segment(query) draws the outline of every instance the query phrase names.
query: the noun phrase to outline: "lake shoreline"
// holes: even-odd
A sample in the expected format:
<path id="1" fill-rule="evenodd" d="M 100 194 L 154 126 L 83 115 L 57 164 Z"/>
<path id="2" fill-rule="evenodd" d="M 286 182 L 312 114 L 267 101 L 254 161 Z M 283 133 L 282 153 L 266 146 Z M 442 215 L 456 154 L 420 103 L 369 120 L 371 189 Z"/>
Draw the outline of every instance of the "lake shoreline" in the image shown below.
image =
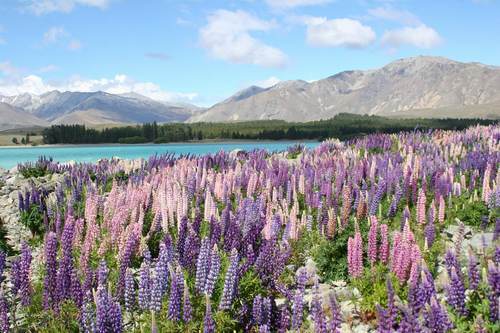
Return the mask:
<path id="1" fill-rule="evenodd" d="M 130 146 L 167 146 L 196 145 L 219 144 L 217 143 L 226 144 L 246 144 L 261 143 L 265 144 L 274 143 L 292 142 L 301 143 L 314 143 L 321 142 L 318 140 L 292 140 L 288 139 L 276 140 L 253 140 L 221 139 L 215 139 L 213 140 L 202 140 L 184 141 L 164 143 L 153 143 L 155 142 L 131 144 L 113 143 L 80 144 L 38 144 L 33 146 L 31 145 L 0 145 L 0 149 L 9 149 L 16 148 L 14 149 L 47 148 L 72 147 L 108 147 L 121 146 L 125 147 Z"/>

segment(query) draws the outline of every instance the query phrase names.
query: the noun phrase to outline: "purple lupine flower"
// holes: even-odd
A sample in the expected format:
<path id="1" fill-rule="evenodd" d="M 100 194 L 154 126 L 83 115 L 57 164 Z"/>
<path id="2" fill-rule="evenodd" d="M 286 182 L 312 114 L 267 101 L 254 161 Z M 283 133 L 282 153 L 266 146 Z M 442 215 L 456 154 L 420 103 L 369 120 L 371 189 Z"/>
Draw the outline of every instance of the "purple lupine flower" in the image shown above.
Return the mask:
<path id="1" fill-rule="evenodd" d="M 50 232 L 46 235 L 45 244 L 45 269 L 46 271 L 44 280 L 43 303 L 45 309 L 47 310 L 52 307 L 55 308 L 57 296 L 56 289 L 57 263 L 57 237 L 54 232 Z"/>
<path id="2" fill-rule="evenodd" d="M 210 259 L 210 268 L 209 272 L 207 276 L 206 282 L 204 290 L 204 293 L 210 297 L 211 297 L 213 290 L 219 274 L 220 268 L 220 259 L 218 251 L 217 244 L 214 244 L 211 254 Z"/>
<path id="3" fill-rule="evenodd" d="M 331 294 L 330 295 L 329 300 L 330 304 L 331 320 L 330 318 L 329 324 L 329 328 L 330 332 L 335 333 L 340 333 L 341 329 L 342 320 L 342 316 L 340 306 L 337 301 L 335 295 Z"/>
<path id="4" fill-rule="evenodd" d="M 92 297 L 90 293 L 91 292 L 87 292 L 82 307 L 80 319 L 80 328 L 82 332 L 87 333 L 92 333 L 96 332 L 94 313 L 92 305 Z"/>
<path id="5" fill-rule="evenodd" d="M 10 328 L 9 309 L 9 305 L 3 293 L 0 293 L 0 331 L 3 332 L 9 332 Z"/>
<path id="6" fill-rule="evenodd" d="M 201 246 L 197 261 L 196 267 L 196 271 L 195 288 L 199 293 L 203 293 L 204 290 L 210 262 L 210 242 L 208 238 L 204 238 L 201 243 Z"/>
<path id="7" fill-rule="evenodd" d="M 262 321 L 261 326 L 265 326 L 270 327 L 271 323 L 272 311 L 271 299 L 268 297 L 264 297 L 262 300 Z"/>
<path id="8" fill-rule="evenodd" d="M 187 285 L 185 281 L 184 280 L 183 305 L 183 320 L 185 323 L 189 323 L 191 321 L 192 317 L 192 307 L 190 299 L 189 290 Z"/>
<path id="9" fill-rule="evenodd" d="M 231 307 L 234 296 L 236 285 L 237 276 L 238 270 L 238 264 L 239 258 L 237 250 L 234 248 L 231 252 L 230 260 L 230 264 L 228 269 L 226 273 L 222 297 L 219 305 L 219 309 L 222 310 L 228 309 Z"/>
<path id="10" fill-rule="evenodd" d="M 156 273 L 160 282 L 162 296 L 165 294 L 168 288 L 169 277 L 168 264 L 171 260 L 169 251 L 164 243 L 160 244 L 160 249 L 159 253 L 158 260 L 155 267 Z"/>
<path id="11" fill-rule="evenodd" d="M 443 333 L 447 332 L 453 328 L 453 325 L 449 319 L 446 311 L 438 302 L 434 296 L 431 300 L 430 305 L 424 314 L 425 326 L 432 332 L 439 333 Z"/>
<path id="12" fill-rule="evenodd" d="M 70 215 L 66 219 L 64 229 L 60 240 L 62 252 L 62 256 L 58 266 L 57 276 L 56 279 L 58 298 L 59 302 L 70 298 L 71 294 L 71 274 L 73 266 L 73 253 L 74 225 L 75 225 L 74 220 Z"/>
<path id="13" fill-rule="evenodd" d="M 119 333 L 123 332 L 122 321 L 122 315 L 120 303 L 111 301 L 109 305 L 108 316 L 107 317 L 108 324 L 108 328 L 107 332 Z"/>
<path id="14" fill-rule="evenodd" d="M 387 287 L 388 302 L 387 303 L 387 309 L 382 308 L 380 305 L 377 305 L 377 310 L 379 319 L 378 324 L 379 324 L 378 328 L 378 332 L 383 333 L 392 332 L 397 314 L 397 310 L 395 306 L 395 295 L 391 280 L 392 279 L 388 278 L 386 283 Z"/>
<path id="15" fill-rule="evenodd" d="M 472 251 L 471 250 L 469 254 L 468 269 L 469 285 L 469 289 L 474 290 L 476 290 L 479 284 L 480 280 L 480 275 L 478 267 L 478 263 L 477 259 Z"/>
<path id="16" fill-rule="evenodd" d="M 145 310 L 149 310 L 151 290 L 150 275 L 150 265 L 147 260 L 143 260 L 140 269 L 139 279 L 138 298 L 138 302 L 140 309 Z"/>
<path id="17" fill-rule="evenodd" d="M 107 332 L 108 322 L 108 314 L 110 311 L 110 307 L 109 302 L 110 304 L 109 296 L 103 285 L 99 285 L 96 294 L 96 332 L 103 333 Z"/>
<path id="18" fill-rule="evenodd" d="M 488 283 L 491 290 L 488 295 L 490 306 L 490 321 L 494 323 L 499 320 L 499 313 L 500 283 L 500 269 L 497 264 L 495 266 L 491 261 L 488 266 Z"/>
<path id="19" fill-rule="evenodd" d="M 0 250 L 0 284 L 3 280 L 3 274 L 5 269 L 6 259 L 6 253 L 4 251 Z"/>
<path id="20" fill-rule="evenodd" d="M 256 327 L 260 325 L 262 322 L 262 296 L 258 295 L 254 297 L 252 311 L 252 316 L 253 322 Z"/>
<path id="21" fill-rule="evenodd" d="M 450 284 L 447 289 L 447 300 L 450 305 L 461 315 L 466 316 L 468 312 L 465 306 L 465 288 L 462 279 L 458 275 L 454 267 L 452 267 L 451 271 L 451 275 L 449 276 L 450 280 Z"/>
<path id="22" fill-rule="evenodd" d="M 278 331 L 280 333 L 285 333 L 288 331 L 290 322 L 290 314 L 287 307 L 283 307 L 283 308 L 280 313 L 278 328 L 277 332 Z"/>
<path id="23" fill-rule="evenodd" d="M 433 245 L 435 238 L 435 227 L 434 220 L 429 219 L 429 220 L 424 229 L 425 239 L 427 242 L 428 247 L 430 247 Z"/>
<path id="24" fill-rule="evenodd" d="M 171 284 L 169 301 L 168 308 L 167 316 L 170 320 L 179 321 L 181 316 L 181 300 L 183 292 L 183 288 L 184 284 L 182 276 L 182 271 L 179 265 L 176 270 L 171 269 Z"/>
<path id="25" fill-rule="evenodd" d="M 98 286 L 106 286 L 107 284 L 107 280 L 109 272 L 106 261 L 103 259 L 102 259 L 97 270 L 97 280 Z"/>
<path id="26" fill-rule="evenodd" d="M 316 281 L 315 285 L 313 301 L 312 302 L 312 313 L 314 324 L 314 328 L 315 332 L 321 333 L 325 333 L 329 330 L 327 330 L 326 320 L 324 315 L 321 301 L 319 295 L 319 291 L 318 293 L 319 287 L 317 281 Z"/>
<path id="27" fill-rule="evenodd" d="M 500 217 L 495 219 L 495 226 L 493 236 L 493 241 L 495 241 L 499 239 L 500 235 Z"/>
<path id="28" fill-rule="evenodd" d="M 133 276 L 130 270 L 131 269 L 127 269 L 125 276 L 124 300 L 124 302 L 126 311 L 131 312 L 132 312 L 135 306 L 136 302 L 136 296 L 134 282 Z"/>
<path id="29" fill-rule="evenodd" d="M 79 277 L 78 276 L 77 270 L 74 266 L 71 271 L 70 280 L 70 297 L 79 308 L 81 307 L 83 299 L 83 293 Z"/>
<path id="30" fill-rule="evenodd" d="M 155 270 L 151 275 L 150 288 L 150 302 L 149 307 L 151 311 L 158 312 L 161 310 L 162 302 L 162 295 L 161 284 L 160 279 L 157 274 Z"/>
<path id="31" fill-rule="evenodd" d="M 496 246 L 495 251 L 493 257 L 493 262 L 498 265 L 500 265 L 500 246 Z"/>
<path id="32" fill-rule="evenodd" d="M 292 306 L 292 329 L 299 330 L 302 325 L 302 321 L 304 301 L 304 294 L 305 284 L 308 278 L 305 268 L 301 268 L 298 273 L 297 280 L 297 287 Z"/>
<path id="33" fill-rule="evenodd" d="M 445 256 L 445 264 L 447 271 L 448 275 L 451 276 L 451 272 L 452 268 L 454 268 L 458 275 L 460 272 L 460 266 L 457 257 L 453 251 L 452 250 L 448 250 Z"/>
<path id="34" fill-rule="evenodd" d="M 401 319 L 399 323 L 398 333 L 422 333 L 423 331 L 417 316 L 415 313 L 407 308 L 402 308 L 401 311 L 402 315 Z"/>
<path id="35" fill-rule="evenodd" d="M 32 288 L 30 280 L 32 255 L 30 247 L 24 241 L 21 247 L 21 252 L 20 257 L 16 261 L 17 265 L 12 267 L 12 276 L 14 276 L 13 283 L 15 292 L 13 291 L 14 296 L 18 292 L 20 293 L 21 303 L 23 306 L 27 306 L 31 303 Z"/>
<path id="36" fill-rule="evenodd" d="M 206 313 L 205 313 L 203 329 L 203 333 L 211 333 L 215 332 L 215 322 L 212 317 L 212 314 L 210 300 L 207 296 L 206 298 Z"/>

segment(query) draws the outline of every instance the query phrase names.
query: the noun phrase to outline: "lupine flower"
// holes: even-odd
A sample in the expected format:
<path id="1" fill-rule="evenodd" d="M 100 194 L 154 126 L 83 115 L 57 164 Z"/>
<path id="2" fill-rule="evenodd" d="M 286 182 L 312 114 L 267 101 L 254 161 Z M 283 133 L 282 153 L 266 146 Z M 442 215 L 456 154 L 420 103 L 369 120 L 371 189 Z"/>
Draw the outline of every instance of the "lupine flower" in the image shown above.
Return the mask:
<path id="1" fill-rule="evenodd" d="M 259 326 L 262 322 L 262 296 L 258 295 L 254 297 L 252 309 L 252 316 L 253 322 L 255 326 Z"/>
<path id="2" fill-rule="evenodd" d="M 196 275 L 195 286 L 196 290 L 200 293 L 204 292 L 206 280 L 208 274 L 208 270 L 210 263 L 210 243 L 208 238 L 204 238 L 202 241 L 200 250 L 197 261 L 196 268 Z"/>
<path id="3" fill-rule="evenodd" d="M 96 332 L 94 313 L 92 306 L 92 304 L 90 292 L 88 292 L 84 299 L 84 301 L 82 307 L 80 321 L 80 328 L 82 332 L 88 333 L 92 333 Z"/>
<path id="4" fill-rule="evenodd" d="M 388 232 L 388 228 L 387 224 L 381 224 L 380 226 L 381 242 L 379 250 L 379 259 L 382 263 L 386 264 L 388 262 L 389 252 L 389 243 Z"/>
<path id="5" fill-rule="evenodd" d="M 169 301 L 168 310 L 167 315 L 170 320 L 179 321 L 181 317 L 181 299 L 183 294 L 184 282 L 182 275 L 182 271 L 179 265 L 174 272 L 173 268 L 171 271 L 171 285 Z"/>
<path id="6" fill-rule="evenodd" d="M 447 300 L 450 305 L 461 315 L 466 316 L 468 312 L 465 306 L 465 290 L 462 279 L 458 276 L 454 267 L 451 267 L 451 275 L 449 276 L 450 280 L 450 284 L 447 289 Z"/>
<path id="7" fill-rule="evenodd" d="M 341 329 L 342 317 L 340 306 L 337 301 L 335 296 L 331 294 L 330 294 L 329 298 L 330 304 L 331 319 L 330 319 L 328 327 L 329 327 L 329 331 L 333 333 L 340 333 Z"/>
<path id="8" fill-rule="evenodd" d="M 136 295 L 134 283 L 134 280 L 131 272 L 130 269 L 127 269 L 125 276 L 124 298 L 124 302 L 126 311 L 131 312 L 132 312 L 135 306 L 136 302 Z"/>
<path id="9" fill-rule="evenodd" d="M 480 274 L 479 272 L 477 259 L 472 251 L 471 250 L 469 254 L 468 269 L 469 285 L 469 289 L 474 290 L 478 287 L 480 280 Z"/>
<path id="10" fill-rule="evenodd" d="M 150 305 L 151 290 L 150 273 L 150 266 L 148 262 L 144 260 L 141 265 L 139 278 L 138 301 L 139 307 L 143 310 L 148 310 Z"/>
<path id="11" fill-rule="evenodd" d="M 438 302 L 435 297 L 431 299 L 430 305 L 423 316 L 425 321 L 425 326 L 433 332 L 439 333 L 443 333 L 447 332 L 453 328 L 453 324 L 450 321 L 446 312 L 443 308 Z"/>
<path id="12" fill-rule="evenodd" d="M 285 333 L 288 331 L 290 323 L 290 314 L 287 307 L 285 307 L 281 310 L 280 315 L 278 328 L 278 332 L 281 333 Z"/>
<path id="13" fill-rule="evenodd" d="M 212 294 L 215 284 L 217 280 L 220 269 L 220 258 L 218 252 L 217 244 L 214 244 L 214 246 L 212 249 L 210 260 L 210 269 L 207 277 L 205 286 L 204 291 L 204 293 L 210 297 Z"/>
<path id="14" fill-rule="evenodd" d="M 192 309 L 188 287 L 185 281 L 184 280 L 183 301 L 183 321 L 187 323 L 191 321 L 192 317 Z"/>
<path id="15" fill-rule="evenodd" d="M 212 314 L 210 301 L 208 297 L 206 297 L 206 310 L 204 319 L 203 332 L 204 333 L 211 333 L 215 332 L 215 323 L 212 317 Z"/>
<path id="16" fill-rule="evenodd" d="M 233 249 L 231 252 L 230 260 L 230 264 L 228 269 L 226 273 L 223 290 L 222 297 L 219 305 L 219 309 L 223 310 L 231 307 L 235 291 L 237 277 L 239 256 L 237 250 Z"/>
<path id="17" fill-rule="evenodd" d="M 43 303 L 46 310 L 56 305 L 57 294 L 56 293 L 56 286 L 57 264 L 57 238 L 56 233 L 50 232 L 46 235 L 45 244 L 45 267 L 46 271 L 44 281 L 44 288 Z"/>
<path id="18" fill-rule="evenodd" d="M 406 308 L 404 308 L 400 311 L 402 312 L 402 317 L 399 323 L 398 333 L 421 333 L 424 331 L 423 330 L 418 319 L 418 317 L 415 313 L 410 310 Z"/>
<path id="19" fill-rule="evenodd" d="M 326 333 L 327 331 L 327 325 L 322 306 L 318 291 L 319 287 L 318 288 L 318 284 L 316 281 L 314 295 L 312 303 L 312 308 L 311 310 L 313 318 L 314 324 L 314 328 L 315 332 L 320 333 Z"/>
<path id="20" fill-rule="evenodd" d="M 491 290 L 488 296 L 489 301 L 490 305 L 490 321 L 494 323 L 499 320 L 499 314 L 500 308 L 499 310 L 500 288 L 500 270 L 498 266 L 490 262 L 488 266 L 488 280 L 489 286 Z"/>
<path id="21" fill-rule="evenodd" d="M 348 264 L 349 274 L 354 278 L 358 277 L 362 274 L 363 270 L 363 266 L 362 249 L 363 248 L 361 235 L 358 230 L 355 234 L 354 238 L 349 237 L 348 242 Z"/>
<path id="22" fill-rule="evenodd" d="M 300 269 L 297 278 L 297 287 L 292 306 L 292 329 L 299 330 L 302 325 L 303 308 L 304 302 L 304 294 L 305 284 L 308 278 L 307 273 L 305 269 Z"/>
<path id="23" fill-rule="evenodd" d="M 4 295 L 0 291 L 0 331 L 3 332 L 9 332 L 10 328 L 9 309 L 9 305 Z"/>
<path id="24" fill-rule="evenodd" d="M 417 221 L 420 224 L 425 224 L 426 222 L 426 197 L 425 193 L 421 187 L 418 192 L 417 207 L 416 209 Z"/>
<path id="25" fill-rule="evenodd" d="M 378 253 L 377 245 L 378 225 L 378 221 L 376 217 L 377 216 L 370 216 L 370 222 L 371 220 L 370 227 L 368 237 L 368 257 L 370 262 L 372 266 L 374 265 L 377 259 Z"/>
<path id="26" fill-rule="evenodd" d="M 149 306 L 150 310 L 154 312 L 158 312 L 161 310 L 162 302 L 162 292 L 160 279 L 155 270 L 151 275 L 150 288 L 150 302 Z"/>

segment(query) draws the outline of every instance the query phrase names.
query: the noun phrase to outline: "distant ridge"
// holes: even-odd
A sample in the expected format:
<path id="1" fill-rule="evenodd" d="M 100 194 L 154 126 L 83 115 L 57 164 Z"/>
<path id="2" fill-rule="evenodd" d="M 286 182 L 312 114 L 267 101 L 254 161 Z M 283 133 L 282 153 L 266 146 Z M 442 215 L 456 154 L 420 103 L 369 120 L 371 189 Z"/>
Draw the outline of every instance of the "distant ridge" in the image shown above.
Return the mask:
<path id="1" fill-rule="evenodd" d="M 500 68 L 478 63 L 464 63 L 440 57 L 419 56 L 397 60 L 379 69 L 363 71 L 353 70 L 345 71 L 311 83 L 300 80 L 281 82 L 269 88 L 250 87 L 190 118 L 189 122 L 205 121 L 209 122 L 224 121 L 235 121 L 263 119 L 281 119 L 291 121 L 306 121 L 330 118 L 339 113 L 370 114 L 403 117 L 410 115 L 432 117 L 475 117 L 500 118 L 500 88 Z"/>

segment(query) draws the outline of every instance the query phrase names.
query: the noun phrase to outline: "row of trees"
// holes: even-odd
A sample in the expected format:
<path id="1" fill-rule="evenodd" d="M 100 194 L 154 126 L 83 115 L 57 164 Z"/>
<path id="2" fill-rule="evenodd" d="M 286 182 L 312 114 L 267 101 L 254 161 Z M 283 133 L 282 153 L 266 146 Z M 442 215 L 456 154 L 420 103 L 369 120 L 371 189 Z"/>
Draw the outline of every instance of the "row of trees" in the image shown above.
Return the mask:
<path id="1" fill-rule="evenodd" d="M 116 127 L 99 130 L 80 125 L 55 125 L 43 130 L 43 141 L 48 144 L 67 143 L 73 144 L 88 143 L 139 143 L 154 142 L 158 143 L 177 142 L 212 139 L 280 140 L 284 139 L 297 140 L 319 140 L 332 137 L 343 139 L 376 132 L 389 133 L 418 129 L 450 129 L 459 130 L 477 124 L 487 125 L 497 122 L 493 120 L 475 119 L 398 119 L 375 116 L 344 114 L 340 114 L 331 119 L 300 123 L 293 123 L 277 120 L 271 120 L 225 123 L 199 123 L 189 124 L 179 123 L 157 124 L 156 122 L 133 126 Z"/>

